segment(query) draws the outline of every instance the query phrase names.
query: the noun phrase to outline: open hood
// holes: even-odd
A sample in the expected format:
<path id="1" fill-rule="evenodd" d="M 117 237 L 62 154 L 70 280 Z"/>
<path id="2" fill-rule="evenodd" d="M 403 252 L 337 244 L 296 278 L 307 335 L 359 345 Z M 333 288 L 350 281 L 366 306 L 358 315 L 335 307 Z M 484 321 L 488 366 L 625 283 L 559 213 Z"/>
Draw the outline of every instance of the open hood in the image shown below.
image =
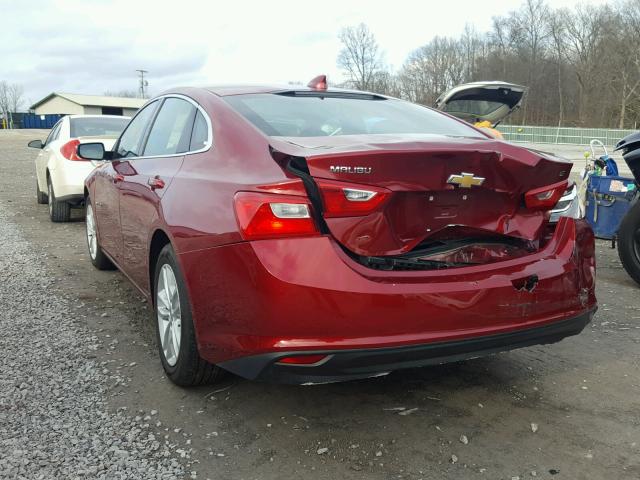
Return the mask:
<path id="1" fill-rule="evenodd" d="M 496 126 L 514 110 L 520 106 L 527 87 L 499 81 L 487 81 L 485 82 L 476 82 L 459 85 L 442 94 L 436 101 L 435 108 L 474 124 L 479 121 L 489 121 L 492 126 Z"/>

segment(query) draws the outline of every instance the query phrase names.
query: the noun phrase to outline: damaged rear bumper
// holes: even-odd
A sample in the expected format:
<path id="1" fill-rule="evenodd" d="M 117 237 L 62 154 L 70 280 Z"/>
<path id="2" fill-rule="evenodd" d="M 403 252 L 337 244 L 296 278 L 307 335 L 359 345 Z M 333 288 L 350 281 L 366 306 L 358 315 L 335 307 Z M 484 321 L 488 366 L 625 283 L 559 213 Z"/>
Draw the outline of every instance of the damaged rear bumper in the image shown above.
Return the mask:
<path id="1" fill-rule="evenodd" d="M 569 336 L 579 334 L 592 319 L 596 310 L 595 308 L 575 317 L 547 325 L 504 333 L 460 340 L 390 348 L 335 350 L 320 350 L 268 353 L 241 358 L 221 363 L 221 367 L 236 374 L 249 379 L 281 383 L 304 384 L 326 383 L 379 376 L 398 369 L 412 368 L 464 360 L 534 345 L 555 343 Z M 293 365 L 278 363 L 282 359 L 294 355 L 325 355 L 325 358 L 313 365 Z"/>
<path id="2" fill-rule="evenodd" d="M 327 236 L 242 242 L 227 246 L 184 253 L 179 256 L 189 288 L 199 353 L 206 360 L 250 377 L 263 378 L 278 358 L 314 352 L 330 352 L 336 359 L 328 359 L 324 368 L 334 368 L 337 373 L 317 376 L 346 379 L 372 375 L 392 369 L 446 361 L 522 346 L 522 341 L 509 336 L 513 332 L 532 332 L 525 345 L 556 340 L 580 330 L 569 327 L 558 335 L 538 333 L 595 310 L 595 264 L 593 234 L 586 223 L 562 217 L 549 244 L 535 254 L 485 265 L 429 271 L 387 272 L 368 268 L 352 260 Z M 424 352 L 402 360 L 377 359 L 359 352 Z M 355 352 L 362 362 L 371 361 L 372 368 L 355 370 L 350 359 L 346 367 L 336 364 L 348 352 Z M 435 345 L 456 345 L 464 341 L 463 351 L 449 355 L 432 351 Z M 499 346 L 474 340 L 501 338 Z M 259 365 L 253 370 L 238 366 L 246 363 Z"/>

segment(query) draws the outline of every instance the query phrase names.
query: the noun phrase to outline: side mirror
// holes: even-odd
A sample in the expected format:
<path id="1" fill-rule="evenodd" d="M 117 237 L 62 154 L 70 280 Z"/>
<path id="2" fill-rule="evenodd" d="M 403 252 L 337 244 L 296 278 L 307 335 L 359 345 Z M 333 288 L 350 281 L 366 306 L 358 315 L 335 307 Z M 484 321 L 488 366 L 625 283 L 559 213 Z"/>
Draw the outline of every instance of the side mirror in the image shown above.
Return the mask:
<path id="1" fill-rule="evenodd" d="M 33 140 L 28 143 L 28 147 L 32 148 L 41 149 L 44 147 L 43 142 L 40 140 Z"/>
<path id="2" fill-rule="evenodd" d="M 82 158 L 88 160 L 105 160 L 105 148 L 103 143 L 99 142 L 95 142 L 93 143 L 85 143 L 77 145 L 77 155 Z"/>

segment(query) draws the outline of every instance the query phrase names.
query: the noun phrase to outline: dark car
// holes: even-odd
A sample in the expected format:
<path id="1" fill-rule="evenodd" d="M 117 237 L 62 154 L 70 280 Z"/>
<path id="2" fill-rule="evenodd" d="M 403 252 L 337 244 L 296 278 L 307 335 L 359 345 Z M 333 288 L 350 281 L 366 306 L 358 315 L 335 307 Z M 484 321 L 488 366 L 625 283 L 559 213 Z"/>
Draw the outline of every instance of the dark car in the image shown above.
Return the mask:
<path id="1" fill-rule="evenodd" d="M 622 151 L 624 159 L 630 169 L 635 181 L 635 188 L 631 191 L 627 193 L 631 206 L 623 218 L 616 234 L 619 257 L 623 266 L 629 275 L 640 285 L 640 168 L 640 132 L 636 132 L 621 139 L 616 146 L 616 151 Z"/>
<path id="2" fill-rule="evenodd" d="M 377 376 L 398 369 L 464 359 L 530 345 L 555 342 L 582 331 L 596 310 L 594 241 L 592 231 L 582 219 L 565 217 L 550 222 L 550 212 L 566 189 L 571 163 L 491 138 L 466 122 L 429 108 L 372 93 L 330 89 L 321 77 L 306 87 L 235 86 L 175 89 L 149 101 L 137 114 L 109 152 L 98 143 L 80 145 L 80 157 L 106 160 L 86 180 L 87 236 L 92 262 L 101 269 L 116 265 L 152 303 L 156 313 L 160 358 L 169 377 L 180 386 L 214 380 L 222 368 L 251 379 L 299 383 L 314 383 Z"/>

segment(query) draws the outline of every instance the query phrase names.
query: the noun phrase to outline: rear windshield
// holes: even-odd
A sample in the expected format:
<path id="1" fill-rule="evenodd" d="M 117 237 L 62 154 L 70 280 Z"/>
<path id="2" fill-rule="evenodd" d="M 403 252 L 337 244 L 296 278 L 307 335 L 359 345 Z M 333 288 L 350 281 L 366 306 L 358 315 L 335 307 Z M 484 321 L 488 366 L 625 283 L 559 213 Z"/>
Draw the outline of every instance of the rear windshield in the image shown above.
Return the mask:
<path id="1" fill-rule="evenodd" d="M 101 136 L 105 135 L 118 137 L 128 123 L 130 119 L 124 117 L 120 118 L 106 117 L 89 117 L 87 118 L 74 118 L 70 119 L 70 135 L 72 138 L 90 136 Z"/>
<path id="2" fill-rule="evenodd" d="M 481 134 L 457 120 L 452 119 L 434 110 L 404 101 L 366 95 L 356 95 L 305 94 L 257 94 L 228 96 L 224 98 L 229 104 L 268 136 L 309 137 L 341 135 L 380 134 L 432 134 L 484 138 Z"/>
<path id="3" fill-rule="evenodd" d="M 467 114 L 470 116 L 477 115 L 482 116 L 490 114 L 504 107 L 508 108 L 505 103 L 482 100 L 456 100 L 448 102 L 444 107 L 443 110 L 449 113 L 456 113 Z"/>

